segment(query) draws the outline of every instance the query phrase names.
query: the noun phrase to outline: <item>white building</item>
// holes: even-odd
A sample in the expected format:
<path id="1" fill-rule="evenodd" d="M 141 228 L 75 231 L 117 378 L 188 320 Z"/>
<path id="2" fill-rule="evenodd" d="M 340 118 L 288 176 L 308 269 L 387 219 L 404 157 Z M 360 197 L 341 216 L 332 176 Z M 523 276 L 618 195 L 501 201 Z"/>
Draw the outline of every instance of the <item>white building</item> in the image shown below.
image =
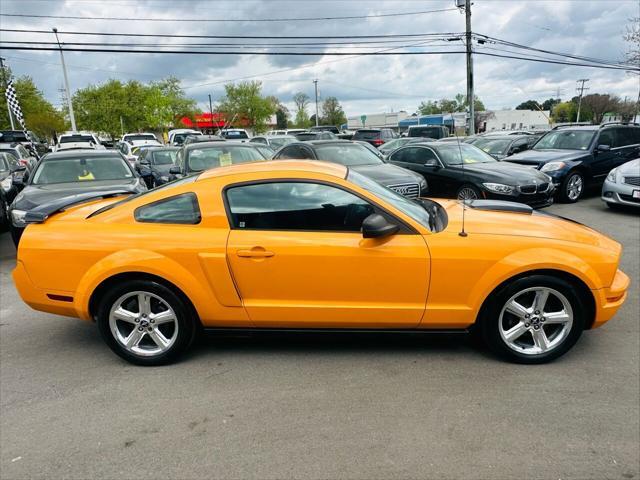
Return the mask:
<path id="1" fill-rule="evenodd" d="M 548 129 L 550 125 L 550 111 L 526 110 L 495 110 L 497 111 L 477 112 L 481 114 L 487 114 L 487 118 L 481 124 L 479 130 L 488 132 L 492 131 L 509 130 L 537 130 Z"/>
<path id="2" fill-rule="evenodd" d="M 390 128 L 397 128 L 400 121 L 408 117 L 407 112 L 403 111 L 398 112 L 367 114 L 347 117 L 347 121 L 348 129 L 353 130 L 364 128 L 381 128 L 385 127 Z"/>

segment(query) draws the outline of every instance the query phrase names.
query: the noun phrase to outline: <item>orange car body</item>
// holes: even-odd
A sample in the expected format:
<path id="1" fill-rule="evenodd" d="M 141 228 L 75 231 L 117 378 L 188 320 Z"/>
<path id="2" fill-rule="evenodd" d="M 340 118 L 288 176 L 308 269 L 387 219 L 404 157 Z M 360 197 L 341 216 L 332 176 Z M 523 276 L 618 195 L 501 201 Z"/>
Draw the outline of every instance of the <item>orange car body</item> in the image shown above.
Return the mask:
<path id="1" fill-rule="evenodd" d="M 21 239 L 13 278 L 23 301 L 37 310 L 89 320 L 95 316 L 93 299 L 102 284 L 119 275 L 142 273 L 159 277 L 179 288 L 193 305 L 203 327 L 432 329 L 464 329 L 473 324 L 484 301 L 501 283 L 526 272 L 544 270 L 578 278 L 592 294 L 595 308 L 590 328 L 600 326 L 612 317 L 625 299 L 629 278 L 617 268 L 622 247 L 616 242 L 584 226 L 548 215 L 466 210 L 466 236 L 461 236 L 462 207 L 457 201 L 438 201 L 448 213 L 448 226 L 442 231 L 433 234 L 428 228 L 346 179 L 346 167 L 322 162 L 277 161 L 225 167 L 205 172 L 194 182 L 149 192 L 87 219 L 92 212 L 116 200 L 112 199 L 96 201 L 69 208 L 39 224 L 29 225 Z M 245 230 L 231 228 L 226 214 L 223 189 L 229 185 L 264 179 L 293 179 L 325 182 L 346 188 L 376 203 L 413 228 L 417 234 L 394 235 L 378 239 L 363 238 L 361 233 Z M 182 192 L 196 193 L 202 214 L 199 225 L 137 223 L 132 212 L 139 207 Z"/>

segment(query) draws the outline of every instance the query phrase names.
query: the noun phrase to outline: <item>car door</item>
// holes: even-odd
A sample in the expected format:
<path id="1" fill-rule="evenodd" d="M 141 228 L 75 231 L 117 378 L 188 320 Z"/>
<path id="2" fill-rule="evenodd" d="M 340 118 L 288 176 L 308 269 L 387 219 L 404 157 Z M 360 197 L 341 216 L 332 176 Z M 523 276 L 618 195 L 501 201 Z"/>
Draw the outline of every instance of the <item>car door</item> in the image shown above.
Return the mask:
<path id="1" fill-rule="evenodd" d="M 445 195 L 449 187 L 447 178 L 442 164 L 438 159 L 432 149 L 426 147 L 410 146 L 397 150 L 390 155 L 388 162 L 413 171 L 420 174 L 426 179 L 429 186 L 429 196 L 441 196 Z"/>
<path id="2" fill-rule="evenodd" d="M 615 150 L 616 138 L 616 129 L 612 128 L 606 128 L 599 132 L 596 141 L 594 148 L 593 159 L 591 165 L 591 174 L 594 179 L 603 179 L 614 166 L 615 162 L 614 160 L 617 155 L 618 151 Z M 601 146 L 608 146 L 610 149 L 600 149 Z"/>
<path id="3" fill-rule="evenodd" d="M 614 168 L 636 158 L 640 158 L 640 127 L 630 126 L 620 126 L 622 127 L 615 128 L 616 132 L 614 148 L 615 153 L 613 160 L 612 168 Z"/>
<path id="4" fill-rule="evenodd" d="M 238 290 L 251 321 L 258 327 L 358 328 L 410 328 L 418 325 L 423 315 L 428 289 L 430 265 L 429 253 L 423 237 L 406 226 L 397 234 L 379 239 L 364 239 L 360 231 L 363 220 L 372 212 L 379 212 L 394 222 L 400 222 L 363 197 L 337 185 L 306 180 L 265 180 L 228 187 L 224 192 L 231 228 L 227 245 L 227 258 Z"/>

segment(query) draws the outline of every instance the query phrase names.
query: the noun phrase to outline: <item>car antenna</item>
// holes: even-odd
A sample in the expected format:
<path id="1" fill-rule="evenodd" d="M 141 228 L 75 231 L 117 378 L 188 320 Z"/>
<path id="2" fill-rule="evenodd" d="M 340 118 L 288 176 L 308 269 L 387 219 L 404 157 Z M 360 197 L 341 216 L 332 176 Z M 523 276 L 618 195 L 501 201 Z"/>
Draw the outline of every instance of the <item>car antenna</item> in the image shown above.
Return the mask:
<path id="1" fill-rule="evenodd" d="M 461 162 L 462 174 L 462 182 L 464 186 L 466 180 L 465 175 L 464 162 L 461 149 L 460 140 L 458 136 L 457 132 L 455 128 L 455 119 L 454 121 L 453 128 L 456 139 L 457 147 L 458 145 L 459 158 Z M 461 230 L 458 235 L 462 237 L 467 237 L 467 234 L 465 230 L 465 219 L 466 205 L 466 201 L 463 197 L 462 202 L 462 221 Z"/>

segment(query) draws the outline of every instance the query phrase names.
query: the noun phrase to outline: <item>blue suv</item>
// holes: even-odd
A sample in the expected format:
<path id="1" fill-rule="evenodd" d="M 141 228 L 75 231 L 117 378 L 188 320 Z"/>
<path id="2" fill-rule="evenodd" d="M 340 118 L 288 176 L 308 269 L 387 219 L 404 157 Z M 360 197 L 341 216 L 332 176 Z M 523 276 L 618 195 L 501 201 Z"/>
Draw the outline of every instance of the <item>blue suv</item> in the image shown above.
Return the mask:
<path id="1" fill-rule="evenodd" d="M 633 159 L 640 157 L 640 124 L 632 123 L 608 123 L 603 125 L 583 126 L 558 126 L 540 138 L 530 150 L 512 155 L 503 160 L 506 161 L 534 167 L 552 177 L 559 201 L 574 203 L 580 198 L 588 184 L 602 183 L 610 170 Z"/>

